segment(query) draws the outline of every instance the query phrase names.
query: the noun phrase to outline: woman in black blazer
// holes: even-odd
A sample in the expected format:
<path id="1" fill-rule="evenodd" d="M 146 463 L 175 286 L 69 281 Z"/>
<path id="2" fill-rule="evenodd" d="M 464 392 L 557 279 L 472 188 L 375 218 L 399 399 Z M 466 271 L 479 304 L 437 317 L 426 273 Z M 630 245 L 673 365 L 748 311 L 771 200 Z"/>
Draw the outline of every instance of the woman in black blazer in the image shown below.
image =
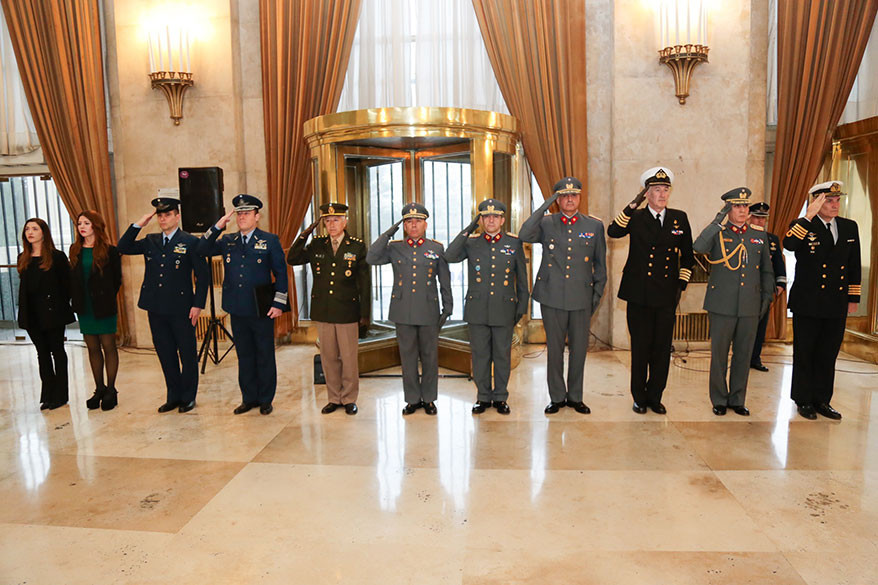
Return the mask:
<path id="1" fill-rule="evenodd" d="M 55 248 L 49 227 L 41 218 L 31 218 L 26 221 L 22 234 L 23 252 L 19 255 L 17 266 L 20 277 L 18 322 L 20 327 L 26 330 L 37 350 L 39 369 L 42 385 L 40 400 L 41 409 L 55 409 L 68 403 L 68 384 L 67 357 L 64 347 L 65 325 L 75 321 L 70 304 L 70 266 L 66 255 Z"/>
<path id="2" fill-rule="evenodd" d="M 71 272 L 71 295 L 73 308 L 79 317 L 80 329 L 88 349 L 90 365 L 96 386 L 93 396 L 86 401 L 88 409 L 112 410 L 118 402 L 115 384 L 119 361 L 116 343 L 117 311 L 116 297 L 122 283 L 121 259 L 116 247 L 110 244 L 102 217 L 95 211 L 85 210 L 78 215 L 76 220 L 77 236 L 70 248 Z M 106 384 L 103 376 L 106 368 Z"/>

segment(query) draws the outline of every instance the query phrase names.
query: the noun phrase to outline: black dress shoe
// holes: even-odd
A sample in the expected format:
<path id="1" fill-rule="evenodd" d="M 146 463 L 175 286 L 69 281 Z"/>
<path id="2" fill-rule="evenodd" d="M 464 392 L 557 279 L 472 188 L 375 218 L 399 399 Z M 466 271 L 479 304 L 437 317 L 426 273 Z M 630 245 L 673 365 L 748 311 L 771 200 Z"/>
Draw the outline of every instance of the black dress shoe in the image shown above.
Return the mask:
<path id="1" fill-rule="evenodd" d="M 195 400 L 189 401 L 191 402 L 181 404 L 178 409 L 179 414 L 180 413 L 185 413 L 190 411 L 194 409 L 195 405 L 196 405 Z"/>
<path id="2" fill-rule="evenodd" d="M 834 420 L 842 420 L 842 415 L 836 410 L 827 403 L 819 403 L 814 406 L 814 410 L 819 414 L 827 418 Z"/>
<path id="3" fill-rule="evenodd" d="M 659 402 L 659 403 L 655 404 L 651 404 L 650 407 L 653 412 L 660 415 L 664 415 L 668 412 L 667 411 L 664 405 Z"/>
<path id="4" fill-rule="evenodd" d="M 273 413 L 273 408 L 272 404 L 268 404 L 266 405 L 261 405 L 260 408 L 260 414 L 263 415 L 267 415 L 271 414 L 272 411 Z"/>
<path id="5" fill-rule="evenodd" d="M 423 405 L 424 410 L 427 415 L 436 415 L 437 413 L 437 409 L 433 401 L 430 402 Z"/>
<path id="6" fill-rule="evenodd" d="M 40 404 L 40 410 L 45 410 L 49 408 L 48 404 L 49 403 L 45 402 Z"/>
<path id="7" fill-rule="evenodd" d="M 53 410 L 61 407 L 67 404 L 67 401 L 57 401 L 59 402 L 55 402 L 47 403 L 47 405 L 46 405 L 49 410 Z M 840 414 L 839 417 L 840 419 Z"/>
<path id="8" fill-rule="evenodd" d="M 404 416 L 409 415 L 414 413 L 424 405 L 420 403 L 407 403 L 405 407 L 402 409 L 402 413 Z"/>
<path id="9" fill-rule="evenodd" d="M 341 405 L 335 403 L 329 402 L 321 409 L 321 413 L 324 414 L 328 414 L 333 412 L 338 409 Z"/>
<path id="10" fill-rule="evenodd" d="M 750 415 L 750 411 L 745 406 L 741 405 L 739 406 L 733 406 L 731 407 L 734 412 L 739 415 L 744 416 L 748 416 Z"/>
<path id="11" fill-rule="evenodd" d="M 759 371 L 763 372 L 767 372 L 770 370 L 760 362 L 761 363 L 751 363 L 750 368 Z"/>
<path id="12" fill-rule="evenodd" d="M 817 414 L 814 406 L 809 404 L 804 405 L 799 405 L 797 408 L 798 413 L 803 417 L 810 420 L 817 420 Z"/>
<path id="13" fill-rule="evenodd" d="M 344 405 L 346 415 L 356 415 L 358 411 L 358 407 L 357 407 L 356 403 L 349 403 Z"/>
<path id="14" fill-rule="evenodd" d="M 510 414 L 511 410 L 509 406 L 506 401 L 494 401 L 493 406 L 497 411 L 500 415 L 506 415 Z"/>
<path id="15" fill-rule="evenodd" d="M 632 409 L 635 413 L 641 414 L 645 414 L 647 411 L 647 407 L 640 404 L 635 401 L 633 404 Z"/>
<path id="16" fill-rule="evenodd" d="M 727 407 L 723 405 L 717 405 L 713 407 L 713 413 L 718 416 L 722 416 L 726 414 L 727 410 Z"/>
<path id="17" fill-rule="evenodd" d="M 179 402 L 167 402 L 157 408 L 159 413 L 163 413 L 168 412 L 175 409 L 179 406 Z"/>
<path id="18" fill-rule="evenodd" d="M 472 414 L 480 414 L 484 412 L 491 406 L 491 401 L 477 401 L 473 406 L 471 410 Z"/>
<path id="19" fill-rule="evenodd" d="M 93 394 L 90 398 L 86 400 L 86 405 L 89 410 L 99 409 L 101 400 L 107 388 L 101 385 L 100 387 L 96 388 Z"/>
<path id="20" fill-rule="evenodd" d="M 591 410 L 583 401 L 576 402 L 568 400 L 567 402 L 567 406 L 573 408 L 577 412 L 583 414 L 590 414 Z"/>
<path id="21" fill-rule="evenodd" d="M 257 405 L 244 403 L 242 402 L 239 406 L 235 408 L 233 412 L 237 415 L 245 413 L 249 411 Z"/>
<path id="22" fill-rule="evenodd" d="M 100 406 L 102 411 L 108 411 L 114 409 L 118 404 L 118 393 L 116 389 L 112 387 L 108 387 L 105 391 L 101 399 L 101 404 Z"/>
<path id="23" fill-rule="evenodd" d="M 545 407 L 544 412 L 546 414 L 553 414 L 559 412 L 560 408 L 566 407 L 566 402 L 551 402 Z"/>

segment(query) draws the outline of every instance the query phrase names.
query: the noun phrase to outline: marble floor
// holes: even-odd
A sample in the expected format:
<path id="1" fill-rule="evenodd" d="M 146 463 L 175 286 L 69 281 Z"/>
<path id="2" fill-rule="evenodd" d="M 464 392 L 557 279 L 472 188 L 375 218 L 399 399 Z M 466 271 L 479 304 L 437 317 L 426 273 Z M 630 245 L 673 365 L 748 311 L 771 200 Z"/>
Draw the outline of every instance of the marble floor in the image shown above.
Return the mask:
<path id="1" fill-rule="evenodd" d="M 588 417 L 568 409 L 547 418 L 543 347 L 531 346 L 510 380 L 512 415 L 469 413 L 475 388 L 463 378 L 440 379 L 439 415 L 402 417 L 401 380 L 396 377 L 362 378 L 358 416 L 320 414 L 326 391 L 310 382 L 313 347 L 287 346 L 278 349 L 279 387 L 273 415 L 231 415 L 239 401 L 234 356 L 203 375 L 195 411 L 157 415 L 165 393 L 157 360 L 150 351 L 124 350 L 118 384 L 120 405 L 114 412 L 88 411 L 83 402 L 91 394 L 84 347 L 70 343 L 71 406 L 40 413 L 35 353 L 29 344 L 0 345 L 0 565 L 1 584 L 241 584 L 246 583 L 455 584 L 572 583 L 617 584 L 878 584 L 878 367 L 842 355 L 833 403 L 844 415 L 843 422 L 798 419 L 789 398 L 790 348 L 768 345 L 764 357 L 770 373 L 752 372 L 748 401 L 753 416 L 713 416 L 707 397 L 708 355 L 702 351 L 675 358 L 665 398 L 668 416 L 633 414 L 628 393 L 628 352 L 590 353 L 586 365 Z"/>

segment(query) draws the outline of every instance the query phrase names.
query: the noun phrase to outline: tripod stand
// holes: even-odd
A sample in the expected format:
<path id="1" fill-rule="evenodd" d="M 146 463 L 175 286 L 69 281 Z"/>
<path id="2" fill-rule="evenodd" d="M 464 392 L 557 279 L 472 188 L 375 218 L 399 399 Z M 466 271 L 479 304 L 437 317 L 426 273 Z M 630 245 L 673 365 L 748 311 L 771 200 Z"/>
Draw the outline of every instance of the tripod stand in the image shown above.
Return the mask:
<path id="1" fill-rule="evenodd" d="M 234 339 L 230 332 L 216 316 L 213 282 L 213 262 L 208 259 L 210 263 L 211 273 L 209 284 L 210 316 L 208 327 L 198 354 L 198 358 L 201 363 L 201 374 L 205 374 L 206 364 L 209 357 L 214 365 L 218 365 L 235 346 Z M 220 328 L 231 342 L 231 345 L 220 357 L 218 349 L 218 336 Z"/>

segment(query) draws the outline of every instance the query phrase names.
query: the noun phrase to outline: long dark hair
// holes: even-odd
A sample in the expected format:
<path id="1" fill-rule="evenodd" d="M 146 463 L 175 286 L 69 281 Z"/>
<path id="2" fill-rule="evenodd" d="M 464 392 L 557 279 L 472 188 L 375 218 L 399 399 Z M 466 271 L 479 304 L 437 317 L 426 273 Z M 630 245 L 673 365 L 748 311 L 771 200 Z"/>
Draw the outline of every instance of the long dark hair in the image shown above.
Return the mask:
<path id="1" fill-rule="evenodd" d="M 77 215 L 76 222 L 76 238 L 70 249 L 70 261 L 73 266 L 78 265 L 84 240 L 78 229 L 78 222 L 81 217 L 84 217 L 90 221 L 93 227 L 95 240 L 93 250 L 93 268 L 99 272 L 106 265 L 108 260 L 109 240 L 106 231 L 106 225 L 103 219 L 96 210 L 84 210 Z"/>
<path id="2" fill-rule="evenodd" d="M 19 255 L 17 267 L 19 274 L 23 273 L 27 268 L 33 257 L 33 248 L 31 243 L 27 239 L 25 235 L 26 228 L 29 223 L 34 223 L 41 229 L 43 236 L 40 255 L 40 270 L 47 271 L 51 269 L 53 261 L 53 254 L 56 250 L 49 227 L 45 221 L 39 218 L 30 218 L 25 223 L 22 229 L 22 242 L 23 252 Z"/>

